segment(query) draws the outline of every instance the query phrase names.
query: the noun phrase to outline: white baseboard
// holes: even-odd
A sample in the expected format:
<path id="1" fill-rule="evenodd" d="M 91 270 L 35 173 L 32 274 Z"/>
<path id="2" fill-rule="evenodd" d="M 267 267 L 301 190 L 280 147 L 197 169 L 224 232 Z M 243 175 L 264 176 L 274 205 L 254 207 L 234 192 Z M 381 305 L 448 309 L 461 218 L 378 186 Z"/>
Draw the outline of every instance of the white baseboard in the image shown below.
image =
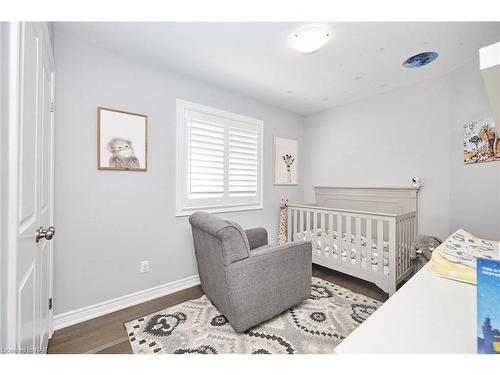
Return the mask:
<path id="1" fill-rule="evenodd" d="M 54 316 L 53 325 L 55 330 L 63 328 L 113 312 L 122 309 L 170 294 L 201 284 L 198 274 L 180 280 L 168 283 L 162 285 L 109 300 L 92 305 L 67 312 Z"/>

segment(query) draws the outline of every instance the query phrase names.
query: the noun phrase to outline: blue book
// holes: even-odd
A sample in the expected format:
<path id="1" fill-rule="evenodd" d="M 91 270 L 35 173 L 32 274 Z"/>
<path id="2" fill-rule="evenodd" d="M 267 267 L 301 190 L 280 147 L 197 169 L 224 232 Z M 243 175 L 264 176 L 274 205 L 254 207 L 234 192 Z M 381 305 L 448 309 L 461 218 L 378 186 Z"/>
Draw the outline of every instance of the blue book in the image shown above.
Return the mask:
<path id="1" fill-rule="evenodd" d="M 495 260 L 482 258 L 478 258 L 477 263 L 477 299 L 478 353 L 485 354 L 500 354 L 500 260 Z"/>

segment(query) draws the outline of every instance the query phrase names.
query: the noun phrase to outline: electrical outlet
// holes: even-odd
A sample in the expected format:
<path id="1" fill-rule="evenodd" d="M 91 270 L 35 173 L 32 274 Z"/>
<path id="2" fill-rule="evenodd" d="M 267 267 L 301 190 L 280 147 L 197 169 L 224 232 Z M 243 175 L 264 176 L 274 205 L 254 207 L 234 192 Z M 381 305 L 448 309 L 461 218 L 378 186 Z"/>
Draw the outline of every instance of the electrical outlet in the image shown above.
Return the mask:
<path id="1" fill-rule="evenodd" d="M 147 260 L 143 260 L 145 261 L 141 261 L 140 268 L 141 273 L 145 273 L 149 272 L 149 261 Z"/>

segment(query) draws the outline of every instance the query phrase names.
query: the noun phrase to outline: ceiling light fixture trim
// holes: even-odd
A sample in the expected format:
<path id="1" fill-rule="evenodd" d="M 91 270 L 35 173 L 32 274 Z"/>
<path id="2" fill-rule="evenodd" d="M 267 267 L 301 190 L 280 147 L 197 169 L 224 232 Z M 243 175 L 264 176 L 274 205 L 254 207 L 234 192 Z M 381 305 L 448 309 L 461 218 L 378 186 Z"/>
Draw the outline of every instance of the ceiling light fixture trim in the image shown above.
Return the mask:
<path id="1" fill-rule="evenodd" d="M 304 28 L 296 32 L 291 35 L 291 43 L 293 48 L 298 51 L 304 53 L 309 54 L 315 52 L 324 46 L 330 37 L 330 33 L 326 30 L 322 28 L 317 26 L 312 27 Z"/>

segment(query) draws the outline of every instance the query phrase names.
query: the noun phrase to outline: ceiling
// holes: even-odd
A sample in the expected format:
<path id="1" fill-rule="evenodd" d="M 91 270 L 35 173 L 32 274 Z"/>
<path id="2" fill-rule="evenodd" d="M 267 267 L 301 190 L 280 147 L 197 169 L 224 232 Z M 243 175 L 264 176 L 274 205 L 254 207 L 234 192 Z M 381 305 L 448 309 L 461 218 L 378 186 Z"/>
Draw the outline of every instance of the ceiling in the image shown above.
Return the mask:
<path id="1" fill-rule="evenodd" d="M 181 22 L 149 23 L 136 22 L 100 23 L 64 22 L 55 24 L 56 33 L 69 33 L 97 45 L 124 55 L 155 63 L 171 71 L 181 73 L 214 85 L 258 99 L 303 115 L 307 115 L 329 108 L 358 100 L 445 74 L 478 56 L 478 48 L 500 41 L 500 22 L 440 23 L 421 22 L 417 23 L 355 22 L 322 23 L 332 34 L 324 48 L 312 54 L 302 54 L 290 48 L 288 41 L 290 34 L 302 27 L 303 23 L 274 22 L 270 23 L 244 22 L 233 23 Z M 419 69 L 404 69 L 401 64 L 408 57 L 423 51 L 437 51 L 440 57 L 431 64 Z"/>

